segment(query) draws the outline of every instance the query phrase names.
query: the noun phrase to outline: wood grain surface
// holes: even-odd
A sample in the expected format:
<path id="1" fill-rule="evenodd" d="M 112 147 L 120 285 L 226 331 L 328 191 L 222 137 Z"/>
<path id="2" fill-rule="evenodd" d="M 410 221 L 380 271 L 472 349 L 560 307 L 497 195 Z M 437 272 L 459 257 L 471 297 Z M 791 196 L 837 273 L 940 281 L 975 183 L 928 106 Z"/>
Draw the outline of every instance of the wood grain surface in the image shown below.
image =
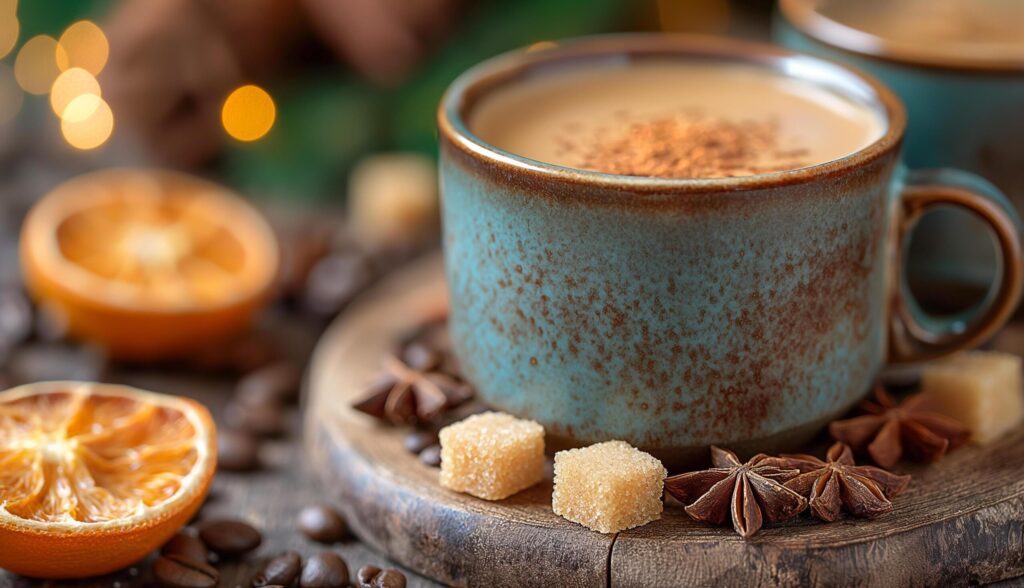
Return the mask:
<path id="1" fill-rule="evenodd" d="M 456 585 L 505 586 L 528 585 L 589 586 L 714 586 L 847 585 L 851 586 L 960 585 L 992 582 L 1024 575 L 1024 429 L 987 448 L 962 448 L 931 467 L 911 466 L 904 469 L 915 476 L 908 490 L 896 499 L 894 513 L 872 521 L 848 519 L 824 525 L 805 517 L 766 530 L 746 542 L 726 528 L 707 527 L 691 521 L 676 502 L 669 500 L 663 519 L 640 528 L 606 536 L 554 516 L 550 508 L 551 481 L 503 501 L 488 502 L 440 488 L 436 470 L 422 464 L 401 446 L 405 430 L 382 426 L 349 408 L 376 371 L 379 360 L 399 334 L 417 322 L 438 314 L 445 304 L 445 287 L 439 257 L 422 262 L 371 291 L 329 330 L 314 355 L 309 376 L 309 409 L 306 415 L 307 446 L 316 470 L 328 483 L 361 539 L 402 563 L 440 581 Z"/>

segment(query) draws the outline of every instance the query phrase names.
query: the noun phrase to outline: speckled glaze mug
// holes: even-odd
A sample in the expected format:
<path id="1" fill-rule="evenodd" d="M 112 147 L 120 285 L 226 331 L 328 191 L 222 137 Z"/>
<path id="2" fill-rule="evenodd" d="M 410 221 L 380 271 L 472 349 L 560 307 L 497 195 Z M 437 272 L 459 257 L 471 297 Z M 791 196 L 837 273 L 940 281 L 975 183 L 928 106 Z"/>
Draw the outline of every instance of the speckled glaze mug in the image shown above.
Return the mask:
<path id="1" fill-rule="evenodd" d="M 703 38 L 631 35 L 578 40 L 549 51 L 513 53 L 491 60 L 463 74 L 450 88 L 439 109 L 445 259 L 451 306 L 450 325 L 454 346 L 465 372 L 484 401 L 503 411 L 542 422 L 553 448 L 621 438 L 675 465 L 703 458 L 712 442 L 744 450 L 779 449 L 801 444 L 863 396 L 884 364 L 920 361 L 977 344 L 1007 320 L 1021 293 L 1021 255 L 1016 212 L 991 186 L 965 172 L 945 171 L 906 172 L 899 159 L 906 114 L 896 97 L 877 81 L 833 63 L 766 46 Z M 833 162 L 768 175 L 696 180 L 617 176 L 557 166 L 516 156 L 483 142 L 465 123 L 480 97 L 544 68 L 565 68 L 597 59 L 624 62 L 653 56 L 749 63 L 821 84 L 870 105 L 887 121 L 883 136 L 863 149 Z M 907 293 L 900 262 L 909 231 L 923 212 L 940 205 L 963 206 L 987 221 L 1000 246 L 1002 271 L 984 303 L 964 317 L 924 317 Z"/>

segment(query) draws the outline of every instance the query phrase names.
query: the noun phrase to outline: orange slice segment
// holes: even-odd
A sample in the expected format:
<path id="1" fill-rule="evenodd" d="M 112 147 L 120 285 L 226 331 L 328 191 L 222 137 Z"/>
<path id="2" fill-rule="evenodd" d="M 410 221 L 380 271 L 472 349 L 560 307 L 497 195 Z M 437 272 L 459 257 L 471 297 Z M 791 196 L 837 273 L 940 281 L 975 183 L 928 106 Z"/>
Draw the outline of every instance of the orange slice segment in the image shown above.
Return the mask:
<path id="1" fill-rule="evenodd" d="M 22 230 L 22 264 L 27 283 L 35 296 L 63 312 L 73 335 L 101 344 L 117 356 L 144 359 L 179 356 L 239 331 L 269 295 L 278 267 L 278 249 L 271 229 L 251 206 L 222 188 L 190 176 L 166 171 L 113 169 L 86 175 L 66 182 L 40 201 L 29 213 Z"/>
<path id="2" fill-rule="evenodd" d="M 183 527 L 203 503 L 216 467 L 215 427 L 207 410 L 192 400 L 113 385 L 72 382 L 50 382 L 24 386 L 0 393 L 0 546 L 0 567 L 23 575 L 46 578 L 82 577 L 112 572 L 145 557 Z"/>

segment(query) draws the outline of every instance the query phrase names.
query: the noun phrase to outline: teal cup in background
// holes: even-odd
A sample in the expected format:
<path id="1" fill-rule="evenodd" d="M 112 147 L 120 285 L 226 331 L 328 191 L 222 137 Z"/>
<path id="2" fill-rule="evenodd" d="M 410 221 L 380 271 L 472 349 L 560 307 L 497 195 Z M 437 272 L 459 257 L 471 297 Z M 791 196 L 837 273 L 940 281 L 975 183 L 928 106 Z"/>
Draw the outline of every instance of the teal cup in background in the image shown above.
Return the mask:
<path id="1" fill-rule="evenodd" d="M 903 160 L 911 167 L 954 167 L 977 173 L 990 181 L 1011 199 L 1018 211 L 1024 210 L 1024 4 L 1016 0 L 857 0 L 781 0 L 774 26 L 774 39 L 787 48 L 852 65 L 878 78 L 902 99 L 909 113 Z M 985 222 L 961 211 L 941 210 L 923 220 L 914 238 L 911 277 L 925 289 L 938 283 L 961 293 L 959 303 L 968 302 L 986 290 L 994 277 L 996 258 L 990 241 L 985 238 Z M 981 30 L 1002 18 L 1009 32 L 1016 26 L 1017 43 L 1004 42 L 995 34 L 976 43 L 925 42 L 899 38 L 899 27 L 884 38 L 863 30 L 872 10 L 905 18 L 904 35 L 919 19 L 927 29 L 919 36 L 939 35 L 947 28 L 961 26 Z"/>
<path id="2" fill-rule="evenodd" d="M 619 438 L 653 453 L 673 467 L 705 458 L 707 444 L 721 444 L 744 451 L 792 448 L 806 441 L 866 394 L 883 365 L 921 361 L 977 344 L 1005 322 L 1022 291 L 1018 216 L 995 188 L 964 171 L 907 171 L 899 159 L 906 118 L 900 100 L 874 79 L 828 61 L 767 46 L 720 39 L 650 35 L 625 35 L 576 40 L 546 51 L 509 53 L 471 69 L 452 84 L 439 109 L 445 262 L 451 303 L 450 325 L 453 344 L 465 374 L 490 406 L 543 423 L 553 449 Z M 689 180 L 618 176 L 567 168 L 527 159 L 494 147 L 475 136 L 467 121 L 480 98 L 528 76 L 564 71 L 584 62 L 619 67 L 650 57 L 750 64 L 825 87 L 873 110 L 886 124 L 880 139 L 841 160 L 760 176 Z M 913 224 L 927 211 L 946 205 L 963 208 L 984 219 L 998 243 L 1000 271 L 986 302 L 962 316 L 941 319 L 924 315 L 908 293 L 901 261 Z"/>

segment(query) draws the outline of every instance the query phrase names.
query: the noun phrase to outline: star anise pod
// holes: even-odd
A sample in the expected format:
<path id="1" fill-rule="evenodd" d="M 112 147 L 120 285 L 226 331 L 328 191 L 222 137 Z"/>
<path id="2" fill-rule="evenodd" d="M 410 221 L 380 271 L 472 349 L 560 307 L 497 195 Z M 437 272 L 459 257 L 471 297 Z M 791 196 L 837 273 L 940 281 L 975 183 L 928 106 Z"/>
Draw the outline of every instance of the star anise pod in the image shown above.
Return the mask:
<path id="1" fill-rule="evenodd" d="M 730 517 L 736 533 L 747 539 L 759 531 L 764 521 L 777 522 L 792 518 L 807 507 L 807 500 L 782 484 L 800 474 L 797 469 L 785 469 L 765 462 L 769 457 L 760 453 L 742 464 L 733 452 L 713 446 L 711 450 L 713 468 L 706 470 L 686 473 L 666 478 L 665 485 L 667 491 L 686 505 L 685 511 L 696 520 L 714 524 L 724 524 Z"/>
<path id="2" fill-rule="evenodd" d="M 910 481 L 910 475 L 898 475 L 873 466 L 856 466 L 850 447 L 841 442 L 836 442 L 827 450 L 825 462 L 812 455 L 800 454 L 784 454 L 776 458 L 769 458 L 762 462 L 784 469 L 798 469 L 801 473 L 784 484 L 788 488 L 808 498 L 811 512 L 818 518 L 828 522 L 835 521 L 843 510 L 856 517 L 863 518 L 873 518 L 891 511 L 893 507 L 890 499 L 902 492 Z"/>
<path id="3" fill-rule="evenodd" d="M 388 356 L 383 361 L 385 371 L 371 387 L 367 397 L 353 405 L 354 409 L 392 424 L 412 424 L 434 420 L 445 410 L 461 404 L 473 396 L 473 391 L 469 385 L 447 374 L 427 368 L 416 369 L 394 357 Z"/>
<path id="4" fill-rule="evenodd" d="M 875 390 L 875 402 L 865 400 L 860 407 L 868 414 L 834 422 L 829 425 L 829 432 L 834 439 L 845 443 L 858 451 L 866 450 L 877 465 L 889 469 L 905 455 L 915 460 L 932 462 L 941 459 L 946 452 L 965 443 L 970 435 L 970 431 L 955 420 L 927 409 L 927 397 L 919 393 L 909 397 L 900 405 L 879 385 Z"/>

